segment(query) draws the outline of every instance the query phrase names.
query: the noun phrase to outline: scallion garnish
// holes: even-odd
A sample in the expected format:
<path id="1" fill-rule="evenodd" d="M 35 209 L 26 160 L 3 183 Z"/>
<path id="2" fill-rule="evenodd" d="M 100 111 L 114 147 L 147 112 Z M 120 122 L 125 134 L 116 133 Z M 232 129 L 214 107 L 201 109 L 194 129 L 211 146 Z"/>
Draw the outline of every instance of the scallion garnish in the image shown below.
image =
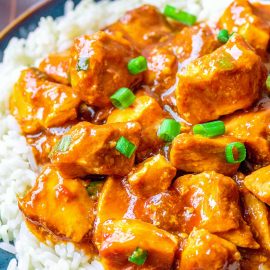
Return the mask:
<path id="1" fill-rule="evenodd" d="M 84 71 L 88 70 L 89 66 L 89 58 L 87 57 L 79 57 L 77 62 L 76 69 L 78 71 Z"/>
<path id="2" fill-rule="evenodd" d="M 229 70 L 233 69 L 234 65 L 233 62 L 233 58 L 227 53 L 225 53 L 221 55 L 220 56 L 217 60 L 217 64 L 219 67 L 220 68 L 224 70 Z"/>
<path id="3" fill-rule="evenodd" d="M 128 107 L 135 101 L 136 97 L 130 89 L 128 88 L 123 87 L 116 91 L 110 98 L 111 101 L 114 106 L 120 109 L 124 109 Z"/>
<path id="4" fill-rule="evenodd" d="M 94 199 L 98 198 L 98 196 L 100 192 L 103 185 L 103 182 L 98 181 L 94 181 L 90 183 L 86 188 L 87 191 L 89 196 Z"/>
<path id="5" fill-rule="evenodd" d="M 226 162 L 234 164 L 239 163 L 245 160 L 246 158 L 246 149 L 244 144 L 240 142 L 232 142 L 226 146 L 225 150 Z M 238 150 L 237 151 L 237 155 L 238 157 L 239 158 L 235 159 L 234 154 L 234 149 Z"/>
<path id="6" fill-rule="evenodd" d="M 225 126 L 223 121 L 217 120 L 219 121 L 214 121 L 201 124 L 194 125 L 193 128 L 193 132 L 194 134 L 198 134 L 207 137 L 213 137 L 217 136 L 222 135 L 225 133 Z"/>
<path id="7" fill-rule="evenodd" d="M 225 43 L 229 40 L 230 36 L 228 30 L 224 29 L 220 30 L 217 36 L 217 38 L 221 43 Z"/>
<path id="8" fill-rule="evenodd" d="M 178 9 L 170 5 L 166 5 L 164 11 L 164 15 L 181 23 L 186 25 L 190 26 L 194 25 L 197 19 L 197 17 L 189 13 Z"/>
<path id="9" fill-rule="evenodd" d="M 54 146 L 52 150 L 49 154 L 49 158 L 50 157 L 56 152 L 64 152 L 68 150 L 70 146 L 71 142 L 71 136 L 69 135 L 65 135 L 67 136 L 63 136 Z"/>
<path id="10" fill-rule="evenodd" d="M 158 132 L 158 137 L 167 142 L 171 142 L 179 133 L 180 135 L 181 127 L 180 123 L 179 123 L 173 119 L 165 119 L 160 126 Z"/>
<path id="11" fill-rule="evenodd" d="M 128 63 L 128 69 L 131 74 L 135 75 L 140 73 L 146 70 L 147 70 L 147 61 L 145 57 L 143 56 L 138 56 L 138 57 L 131 59 Z"/>
<path id="12" fill-rule="evenodd" d="M 268 75 L 266 82 L 266 86 L 269 91 L 270 89 L 270 75 Z"/>
<path id="13" fill-rule="evenodd" d="M 134 144 L 124 137 L 123 136 L 117 141 L 116 146 L 116 150 L 117 150 L 122 154 L 128 158 L 130 158 L 136 149 L 137 148 Z"/>
<path id="14" fill-rule="evenodd" d="M 65 135 L 67 136 L 63 136 L 60 141 L 58 145 L 56 150 L 60 152 L 64 152 L 68 150 L 70 146 L 71 142 L 71 136 L 69 135 Z"/>
<path id="15" fill-rule="evenodd" d="M 143 265 L 147 259 L 148 255 L 147 251 L 144 250 L 138 247 L 133 251 L 134 252 L 130 255 L 132 256 L 129 256 L 128 261 L 137 265 Z"/>

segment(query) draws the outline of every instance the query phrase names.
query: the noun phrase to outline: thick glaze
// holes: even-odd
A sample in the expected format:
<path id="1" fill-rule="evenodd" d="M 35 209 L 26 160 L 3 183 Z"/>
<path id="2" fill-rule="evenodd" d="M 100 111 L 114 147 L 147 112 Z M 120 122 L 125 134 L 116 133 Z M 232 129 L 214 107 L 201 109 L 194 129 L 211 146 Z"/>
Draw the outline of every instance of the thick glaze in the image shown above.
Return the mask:
<path id="1" fill-rule="evenodd" d="M 226 10 L 216 25 L 210 25 L 206 22 L 187 27 L 167 19 L 155 7 L 148 5 L 129 11 L 117 22 L 94 34 L 78 37 L 68 52 L 50 55 L 41 62 L 39 69 L 31 68 L 24 70 L 11 95 L 10 106 L 34 152 L 38 165 L 44 166 L 35 185 L 23 198 L 19 198 L 19 206 L 31 231 L 42 241 L 71 241 L 88 253 L 90 257 L 100 256 L 105 269 L 135 270 L 139 269 L 186 270 L 209 270 L 234 269 L 260 269 L 269 265 L 270 245 L 270 233 L 268 204 L 270 200 L 268 169 L 270 162 L 270 104 L 265 82 L 267 75 L 268 53 L 266 44 L 269 40 L 270 8 L 262 5 L 252 5 L 245 0 L 235 0 Z M 208 138 L 193 134 L 191 125 L 219 118 L 225 122 L 226 131 L 223 136 Z M 234 164 L 227 163 L 224 152 L 227 144 L 236 141 L 245 143 L 248 155 L 246 162 Z M 127 109 L 118 109 L 111 105 L 110 97 L 119 87 L 130 87 L 135 95 L 135 101 Z M 181 132 L 170 144 L 163 141 L 158 134 L 161 123 L 167 118 L 174 119 L 181 124 Z M 127 69 L 129 60 L 139 55 L 146 56 L 149 69 L 133 76 Z M 136 151 L 128 158 L 115 148 L 121 135 L 135 145 Z M 140 266 L 131 262 L 129 258 L 138 247 L 147 252 L 147 260 Z M 236 32 L 225 45 L 217 40 L 217 32 L 223 27 Z"/>

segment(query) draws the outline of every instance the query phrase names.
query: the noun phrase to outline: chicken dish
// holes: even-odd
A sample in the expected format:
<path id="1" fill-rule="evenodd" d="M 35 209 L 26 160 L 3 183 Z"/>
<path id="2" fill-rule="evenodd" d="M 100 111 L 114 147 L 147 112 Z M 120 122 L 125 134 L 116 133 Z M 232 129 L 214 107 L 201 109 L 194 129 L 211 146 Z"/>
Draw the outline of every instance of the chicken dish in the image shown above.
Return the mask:
<path id="1" fill-rule="evenodd" d="M 92 258 L 100 258 L 104 269 L 205 270 L 270 269 L 270 98 L 270 77 L 267 72 L 270 67 L 269 47 L 270 31 L 270 6 L 241 0 L 234 0 L 217 22 L 199 22 L 195 16 L 169 5 L 161 13 L 155 6 L 145 5 L 129 11 L 116 22 L 95 33 L 77 37 L 72 46 L 64 52 L 51 54 L 41 61 L 38 67 L 30 67 L 22 71 L 10 97 L 9 108 L 19 124 L 28 144 L 32 147 L 40 172 L 35 184 L 24 196 L 18 198 L 18 204 L 28 226 L 38 239 L 55 243 L 70 241 L 83 250 Z"/>

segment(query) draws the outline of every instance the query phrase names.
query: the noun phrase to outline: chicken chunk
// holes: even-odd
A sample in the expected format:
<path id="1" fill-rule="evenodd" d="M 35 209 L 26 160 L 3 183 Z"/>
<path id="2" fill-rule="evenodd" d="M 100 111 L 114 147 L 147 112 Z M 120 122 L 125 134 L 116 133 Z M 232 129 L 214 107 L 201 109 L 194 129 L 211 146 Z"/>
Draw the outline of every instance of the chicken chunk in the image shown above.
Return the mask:
<path id="1" fill-rule="evenodd" d="M 178 242 L 175 236 L 163 230 L 161 230 L 150 224 L 137 220 L 120 220 L 116 221 L 108 221 L 103 224 L 103 241 L 99 252 L 105 269 L 115 270 L 124 269 L 147 269 L 166 270 L 171 268 L 177 247 Z M 130 256 L 138 249 L 147 254 L 144 262 L 141 267 L 129 261 Z"/>
<path id="2" fill-rule="evenodd" d="M 233 136 L 244 142 L 247 148 L 248 158 L 254 163 L 259 164 L 265 166 L 270 164 L 270 144 L 269 140 L 270 132 L 270 109 L 267 109 L 259 111 L 241 112 L 225 117 L 224 121 L 226 128 L 226 134 Z"/>
<path id="3" fill-rule="evenodd" d="M 96 224 L 94 234 L 95 243 L 98 248 L 100 248 L 102 235 L 102 224 L 108 220 L 117 220 L 125 218 L 132 219 L 138 219 L 152 224 L 167 231 L 172 232 L 180 233 L 181 226 L 181 219 L 183 211 L 183 207 L 178 192 L 174 190 L 163 192 L 148 198 L 137 196 L 131 192 L 129 184 L 125 179 L 121 179 L 114 177 L 109 177 L 105 183 L 99 199 L 97 211 Z"/>
<path id="4" fill-rule="evenodd" d="M 137 51 L 132 46 L 130 42 L 116 35 L 110 35 L 104 32 L 100 31 L 92 35 L 85 35 L 80 37 L 75 40 L 74 45 L 71 51 L 70 77 L 72 86 L 77 90 L 78 94 L 82 100 L 91 105 L 101 108 L 110 105 L 110 96 L 120 88 L 123 87 L 133 87 L 141 81 L 142 76 L 141 74 L 135 75 L 130 74 L 128 70 L 127 65 L 130 60 L 138 55 Z"/>
<path id="5" fill-rule="evenodd" d="M 86 182 L 78 179 L 67 179 L 62 176 L 61 172 L 57 170 L 52 166 L 46 166 L 39 176 L 34 186 L 23 198 L 19 199 L 19 207 L 30 224 L 37 226 L 39 232 L 40 231 L 50 232 L 64 240 L 71 240 L 74 242 L 81 242 L 85 237 L 89 237 L 89 232 L 93 227 L 95 217 L 94 214 L 95 207 L 94 203 L 89 196 L 86 190 Z"/>
<path id="6" fill-rule="evenodd" d="M 263 249 L 269 252 L 270 250 L 270 238 L 269 215 L 268 210 L 265 204 L 257 199 L 255 196 L 246 190 L 244 190 L 241 192 L 245 213 L 245 218 L 250 226 L 252 230 L 253 234 L 255 238 Z"/>
<path id="7" fill-rule="evenodd" d="M 236 269 L 240 269 L 240 265 L 238 262 L 241 258 L 240 254 L 237 249 L 235 245 L 226 240 L 212 234 L 203 229 L 200 230 L 194 229 L 190 235 L 187 242 L 182 254 L 180 266 L 179 270 L 193 270 L 197 269 L 204 270 L 215 270 Z M 211 268 L 208 267 L 211 266 Z"/>
<path id="8" fill-rule="evenodd" d="M 155 46 L 147 47 L 143 52 L 147 59 L 148 69 L 145 73 L 145 81 L 157 95 L 160 96 L 162 103 L 173 107 L 176 106 L 175 93 L 175 89 L 178 82 L 177 73 L 191 61 L 206 54 L 213 52 L 219 45 L 216 36 L 208 25 L 203 24 L 190 27 L 186 27 L 181 31 L 171 35 L 166 38 L 163 38 L 162 42 L 156 44 Z"/>
<path id="9" fill-rule="evenodd" d="M 23 132 L 26 133 L 35 133 L 45 128 L 62 125 L 69 120 L 74 120 L 77 116 L 76 108 L 79 104 L 80 100 L 74 92 L 73 89 L 67 86 L 59 84 L 49 81 L 49 80 L 46 74 L 34 68 L 29 68 L 22 71 L 21 75 L 12 92 L 10 100 L 10 108 L 11 112 L 15 117 L 19 123 Z"/>
<path id="10" fill-rule="evenodd" d="M 134 152 L 130 158 L 129 158 L 120 153 L 116 148 L 116 144 L 122 136 L 138 148 L 140 138 L 141 128 L 138 123 L 134 122 L 100 125 L 96 125 L 86 122 L 81 122 L 74 126 L 67 132 L 58 145 L 56 145 L 55 151 L 52 151 L 50 157 L 53 164 L 59 167 L 65 176 L 70 177 L 80 177 L 91 174 L 114 175 L 118 175 L 125 176 L 130 172 L 134 163 L 135 156 Z"/>
<path id="11" fill-rule="evenodd" d="M 52 150 L 54 146 L 62 137 L 77 121 L 71 121 L 73 122 L 68 122 L 60 127 L 54 127 L 46 129 L 38 133 L 34 134 L 27 134 L 26 137 L 27 143 L 31 146 L 36 160 L 39 165 L 45 164 L 49 162 L 50 161 L 49 156 L 49 155 Z"/>
<path id="12" fill-rule="evenodd" d="M 265 167 L 264 167 L 252 173 L 245 178 L 244 183 L 245 187 L 250 191 L 257 197 L 262 201 L 270 205 L 270 165 Z"/>
<path id="13" fill-rule="evenodd" d="M 158 151 L 164 142 L 157 136 L 157 132 L 161 122 L 165 119 L 165 115 L 158 103 L 155 99 L 149 96 L 145 95 L 137 95 L 136 99 L 132 105 L 128 108 L 123 110 L 115 109 L 107 119 L 107 123 L 112 123 L 132 121 L 136 121 L 140 123 L 142 127 L 142 131 L 141 142 L 137 154 L 139 156 L 139 160 L 143 160 L 146 156 L 147 157 L 154 152 Z"/>
<path id="14" fill-rule="evenodd" d="M 239 228 L 230 230 L 226 232 L 216 233 L 218 236 L 223 238 L 235 244 L 235 245 L 240 247 L 254 249 L 258 249 L 260 246 L 255 240 L 252 233 L 249 225 L 241 218 L 240 220 L 240 224 Z"/>
<path id="15" fill-rule="evenodd" d="M 230 32 L 236 32 L 243 36 L 250 45 L 255 48 L 257 53 L 262 56 L 265 56 L 269 40 L 270 30 L 269 19 L 268 17 L 268 22 L 259 16 L 259 10 L 247 0 L 234 0 L 231 4 L 225 11 L 221 17 L 218 23 L 220 28 L 226 29 Z"/>
<path id="16" fill-rule="evenodd" d="M 44 72 L 51 78 L 57 82 L 62 84 L 69 85 L 70 83 L 69 73 L 70 61 L 70 51 L 63 51 L 65 52 L 51 54 L 41 61 L 40 66 L 39 64 L 39 69 Z"/>
<path id="17" fill-rule="evenodd" d="M 131 186 L 132 191 L 139 196 L 143 196 L 148 197 L 159 193 L 168 189 L 170 185 L 172 180 L 176 174 L 176 169 L 167 161 L 165 157 L 160 154 L 147 159 L 142 163 L 141 163 L 131 171 L 128 177 L 128 181 Z"/>
<path id="18" fill-rule="evenodd" d="M 115 34 L 120 32 L 121 34 L 139 49 L 142 49 L 149 45 L 159 42 L 160 39 L 166 35 L 171 33 L 172 29 L 166 19 L 158 10 L 155 6 L 149 5 L 144 5 L 137 8 L 127 12 L 119 21 L 113 24 L 106 28 L 106 31 Z"/>
<path id="19" fill-rule="evenodd" d="M 229 230 L 239 228 L 239 221 L 241 217 L 238 201 L 239 196 L 237 186 L 231 178 L 215 172 L 205 172 L 197 175 L 186 175 L 178 178 L 174 183 L 174 187 L 179 193 L 185 208 L 185 218 L 182 224 L 182 232 L 190 232 L 195 227 L 207 229 L 211 233 L 228 231 Z"/>
<path id="20" fill-rule="evenodd" d="M 168 191 L 162 192 L 147 199 L 143 206 L 143 214 L 141 218 L 142 220 L 150 223 L 164 230 L 168 231 L 172 233 L 178 233 L 176 234 L 182 233 L 182 229 L 184 209 L 184 205 L 178 192 L 174 190 L 170 190 Z"/>
<path id="21" fill-rule="evenodd" d="M 262 62 L 261 58 L 253 51 L 240 35 L 234 34 L 226 44 L 212 53 L 191 62 L 182 72 L 178 74 L 179 78 L 179 82 L 176 91 L 177 106 L 180 116 L 189 122 L 194 124 L 214 120 L 223 115 L 229 114 L 239 109 L 243 109 L 252 105 L 261 95 L 261 88 L 264 86 L 267 74 L 266 69 Z"/>
<path id="22" fill-rule="evenodd" d="M 234 137 L 226 136 L 219 137 L 215 138 L 209 138 L 203 137 L 199 135 L 195 135 L 184 133 L 177 136 L 173 141 L 171 150 L 170 155 L 170 160 L 173 166 L 180 170 L 192 172 L 215 171 L 227 175 L 231 175 L 235 174 L 240 164 L 235 164 L 227 163 L 225 155 L 225 149 L 227 144 L 237 141 Z"/>
<path id="23" fill-rule="evenodd" d="M 102 226 L 105 221 L 110 220 L 118 220 L 123 219 L 128 211 L 131 200 L 132 195 L 127 191 L 121 179 L 114 177 L 109 177 L 106 181 L 103 187 L 98 203 L 96 219 L 96 224 L 94 232 L 94 236 L 95 244 L 98 248 L 100 248 L 102 237 Z M 128 214 L 126 218 L 132 218 Z"/>

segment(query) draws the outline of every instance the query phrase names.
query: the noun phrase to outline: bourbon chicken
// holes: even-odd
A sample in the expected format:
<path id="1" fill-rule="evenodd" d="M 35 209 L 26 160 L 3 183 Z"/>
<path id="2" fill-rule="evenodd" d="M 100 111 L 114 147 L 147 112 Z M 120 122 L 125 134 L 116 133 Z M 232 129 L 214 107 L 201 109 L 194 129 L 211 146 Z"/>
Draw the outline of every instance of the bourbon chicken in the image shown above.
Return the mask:
<path id="1" fill-rule="evenodd" d="M 53 52 L 42 60 L 37 67 L 29 67 L 22 71 L 10 97 L 10 111 L 17 120 L 41 168 L 35 184 L 23 197 L 18 198 L 19 207 L 29 228 L 40 241 L 72 242 L 92 259 L 99 258 L 105 270 L 237 270 L 261 270 L 270 268 L 270 97 L 270 79 L 266 68 L 269 59 L 270 7 L 245 0 L 235 0 L 227 8 L 215 24 L 206 21 L 198 23 L 195 16 L 167 5 L 163 12 L 150 5 L 144 5 L 126 13 L 116 22 L 95 33 L 78 36 L 71 47 L 63 52 Z"/>

